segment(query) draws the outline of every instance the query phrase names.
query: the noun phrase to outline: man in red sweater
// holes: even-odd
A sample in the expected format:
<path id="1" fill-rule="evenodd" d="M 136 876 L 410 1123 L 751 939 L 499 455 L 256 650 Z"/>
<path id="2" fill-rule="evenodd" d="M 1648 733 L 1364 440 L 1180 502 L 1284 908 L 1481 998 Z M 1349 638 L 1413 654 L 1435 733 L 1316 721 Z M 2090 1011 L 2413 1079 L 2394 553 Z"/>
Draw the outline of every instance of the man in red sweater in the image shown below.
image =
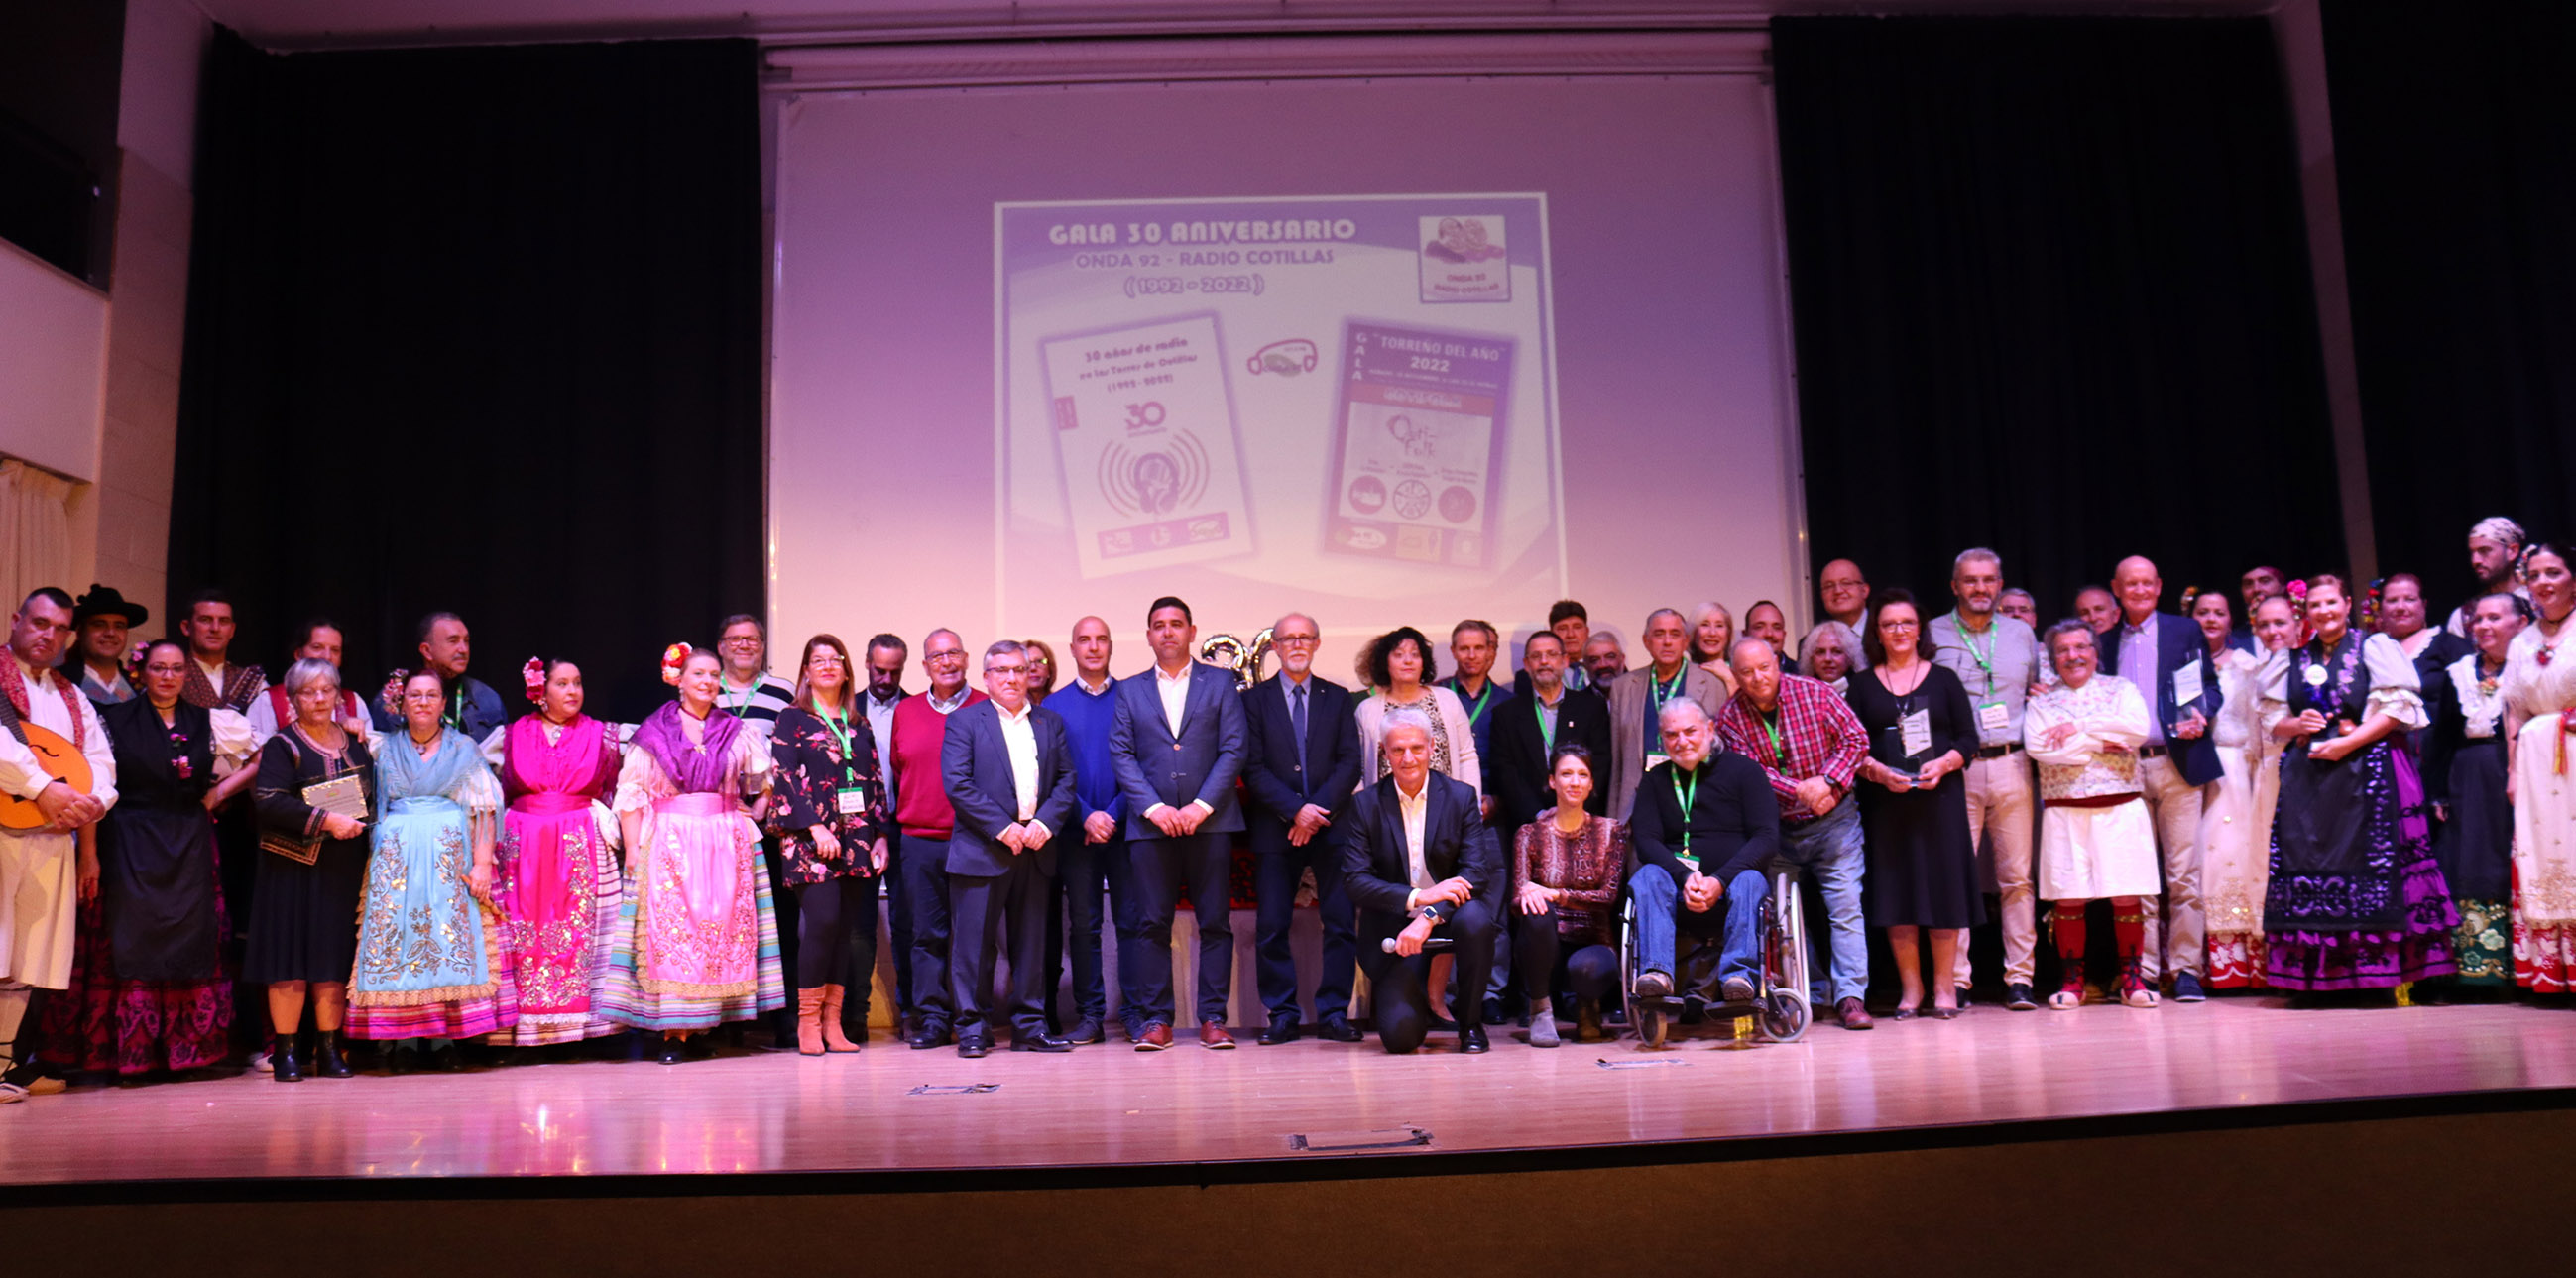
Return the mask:
<path id="1" fill-rule="evenodd" d="M 955 1012 L 948 982 L 950 923 L 945 860 L 955 818 L 942 781 L 942 754 L 948 717 L 960 708 L 988 699 L 966 683 L 967 656 L 961 637 L 950 629 L 932 631 L 923 641 L 922 664 L 931 686 L 903 700 L 894 710 L 891 757 L 885 762 L 896 796 L 896 816 L 902 837 L 896 859 L 896 890 L 903 894 L 912 924 L 912 951 L 897 960 L 910 963 L 918 1012 L 907 1041 L 916 1050 L 936 1048 L 949 1042 Z"/>

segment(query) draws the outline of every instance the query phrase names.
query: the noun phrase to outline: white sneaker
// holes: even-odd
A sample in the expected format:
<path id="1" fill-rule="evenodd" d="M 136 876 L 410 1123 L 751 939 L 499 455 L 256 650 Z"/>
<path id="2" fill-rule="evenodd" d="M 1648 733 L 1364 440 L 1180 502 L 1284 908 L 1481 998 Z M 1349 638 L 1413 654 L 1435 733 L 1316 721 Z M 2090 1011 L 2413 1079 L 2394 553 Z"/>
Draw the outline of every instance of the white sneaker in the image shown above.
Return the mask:
<path id="1" fill-rule="evenodd" d="M 30 1094 L 28 1089 L 15 1084 L 0 1082 L 0 1104 L 14 1103 L 25 1100 Z"/>

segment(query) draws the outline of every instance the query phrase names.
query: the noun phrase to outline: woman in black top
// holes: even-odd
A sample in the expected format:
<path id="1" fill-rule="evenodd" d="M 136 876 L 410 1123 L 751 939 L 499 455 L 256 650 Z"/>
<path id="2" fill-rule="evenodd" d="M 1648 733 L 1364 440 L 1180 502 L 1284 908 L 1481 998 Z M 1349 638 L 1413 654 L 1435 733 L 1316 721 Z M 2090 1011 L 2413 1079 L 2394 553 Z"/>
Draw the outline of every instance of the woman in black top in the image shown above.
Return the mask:
<path id="1" fill-rule="evenodd" d="M 1983 903 L 1975 879 L 1974 847 L 1967 820 L 1964 766 L 1979 742 L 1968 697 L 1956 674 L 1933 663 L 1921 648 L 1922 618 L 1909 593 L 1894 589 L 1877 602 L 1864 643 L 1870 665 L 1850 678 L 1847 700 L 1869 735 L 1872 753 L 1860 765 L 1862 811 L 1866 840 L 1869 923 L 1886 927 L 1902 985 L 1896 1019 L 1912 1018 L 1924 1000 L 1919 930 L 1930 929 L 1933 972 L 1952 973 L 1961 931 L 1983 921 Z M 1934 998 L 1933 1015 L 1947 1020 L 1959 1014 L 1955 986 L 1943 979 Z"/>
<path id="2" fill-rule="evenodd" d="M 356 777 L 368 810 L 373 811 L 373 761 L 362 734 L 334 720 L 341 704 L 339 671 L 330 663 L 306 658 L 290 668 L 284 681 L 297 718 L 264 743 L 254 797 L 262 838 L 243 980 L 266 985 L 273 1032 L 272 1073 L 279 1082 L 299 1081 L 303 1076 L 297 1041 L 309 991 L 317 1032 L 311 1064 L 324 1077 L 347 1077 L 351 1072 L 339 1054 L 339 1038 L 357 946 L 358 914 L 369 850 L 366 826 L 355 818 L 307 804 L 306 787 L 345 777 Z"/>

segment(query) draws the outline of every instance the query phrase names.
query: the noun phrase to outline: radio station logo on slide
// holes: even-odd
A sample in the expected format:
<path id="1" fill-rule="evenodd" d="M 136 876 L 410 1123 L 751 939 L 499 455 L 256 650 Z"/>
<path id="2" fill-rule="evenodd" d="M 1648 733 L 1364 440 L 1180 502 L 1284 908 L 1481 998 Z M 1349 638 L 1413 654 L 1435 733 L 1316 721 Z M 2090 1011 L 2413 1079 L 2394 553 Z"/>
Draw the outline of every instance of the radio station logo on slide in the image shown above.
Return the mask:
<path id="1" fill-rule="evenodd" d="M 1505 219 L 1498 214 L 1419 217 L 1420 300 L 1425 303 L 1508 302 L 1511 297 L 1510 261 L 1506 241 Z"/>

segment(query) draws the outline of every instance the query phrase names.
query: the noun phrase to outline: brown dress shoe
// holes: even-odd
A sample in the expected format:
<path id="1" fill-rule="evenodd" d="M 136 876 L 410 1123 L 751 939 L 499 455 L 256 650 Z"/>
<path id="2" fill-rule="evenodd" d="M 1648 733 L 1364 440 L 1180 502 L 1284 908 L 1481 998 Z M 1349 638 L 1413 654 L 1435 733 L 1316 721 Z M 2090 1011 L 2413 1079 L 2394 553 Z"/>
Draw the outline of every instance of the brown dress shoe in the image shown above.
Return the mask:
<path id="1" fill-rule="evenodd" d="M 1232 1049 L 1237 1046 L 1236 1041 L 1221 1024 L 1215 1021 L 1203 1021 L 1200 1030 L 1203 1046 L 1209 1049 Z"/>
<path id="2" fill-rule="evenodd" d="M 1142 1052 L 1164 1050 L 1172 1046 L 1172 1032 L 1169 1025 L 1158 1023 L 1147 1026 L 1141 1036 L 1136 1039 L 1134 1044 L 1135 1050 Z"/>
<path id="3" fill-rule="evenodd" d="M 1856 1031 L 1869 1030 L 1874 1027 L 1874 1021 L 1866 1010 L 1862 1000 L 1856 997 L 1841 999 L 1837 1007 L 1840 1022 L 1843 1028 Z"/>

